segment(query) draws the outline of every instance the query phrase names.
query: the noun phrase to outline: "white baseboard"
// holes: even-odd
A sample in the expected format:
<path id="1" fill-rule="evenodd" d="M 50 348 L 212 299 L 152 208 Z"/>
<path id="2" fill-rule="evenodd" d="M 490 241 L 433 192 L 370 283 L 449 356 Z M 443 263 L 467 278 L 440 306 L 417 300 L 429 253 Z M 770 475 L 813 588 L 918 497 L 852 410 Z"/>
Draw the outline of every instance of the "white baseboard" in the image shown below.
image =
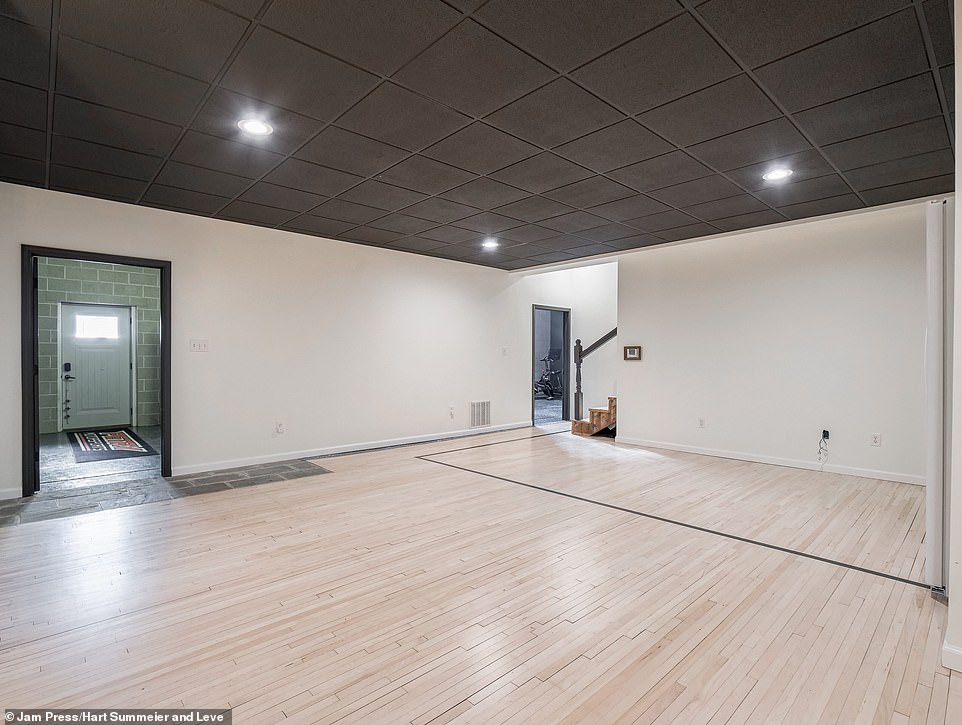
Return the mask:
<path id="1" fill-rule="evenodd" d="M 943 666 L 953 670 L 962 674 L 962 648 L 949 643 L 947 639 L 943 642 L 942 655 L 942 662 Z"/>
<path id="2" fill-rule="evenodd" d="M 13 487 L 0 487 L 0 500 L 19 498 L 22 496 L 22 487 L 11 488 Z"/>
<path id="3" fill-rule="evenodd" d="M 925 486 L 925 480 L 923 476 L 828 464 L 823 467 L 814 462 L 748 453 L 714 449 L 657 441 L 653 441 L 616 436 L 616 443 L 649 448 L 657 448 L 696 454 L 811 470 L 822 470 L 826 472 Z"/>
<path id="4" fill-rule="evenodd" d="M 450 439 L 528 427 L 532 425 L 530 421 L 514 423 L 406 437 L 349 444 L 323 448 L 275 453 L 260 456 L 208 462 L 183 466 L 175 466 L 172 471 L 174 475 L 186 475 L 295 459 L 312 458 L 338 454 L 351 453 L 410 444 Z"/>

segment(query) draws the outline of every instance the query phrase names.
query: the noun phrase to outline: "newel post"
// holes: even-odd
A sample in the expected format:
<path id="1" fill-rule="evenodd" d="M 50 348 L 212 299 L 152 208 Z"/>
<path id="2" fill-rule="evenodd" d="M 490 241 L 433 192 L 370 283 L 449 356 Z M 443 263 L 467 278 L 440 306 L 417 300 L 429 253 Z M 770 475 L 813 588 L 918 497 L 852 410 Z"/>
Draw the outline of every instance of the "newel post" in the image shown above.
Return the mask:
<path id="1" fill-rule="evenodd" d="M 582 356 L 582 344 L 580 339 L 576 339 L 574 349 L 574 360 L 576 368 L 575 381 L 574 408 L 574 420 L 580 420 L 583 418 L 583 399 L 581 374 Z"/>

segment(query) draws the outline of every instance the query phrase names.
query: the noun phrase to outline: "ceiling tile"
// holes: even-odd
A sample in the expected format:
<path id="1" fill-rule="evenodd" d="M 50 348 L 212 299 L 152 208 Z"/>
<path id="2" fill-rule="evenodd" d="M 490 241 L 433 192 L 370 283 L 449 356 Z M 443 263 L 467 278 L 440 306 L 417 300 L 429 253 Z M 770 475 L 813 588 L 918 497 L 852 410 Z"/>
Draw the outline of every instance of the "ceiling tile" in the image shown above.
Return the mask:
<path id="1" fill-rule="evenodd" d="M 780 212 L 791 219 L 798 219 L 862 208 L 864 205 L 855 194 L 848 194 L 841 196 L 796 204 L 779 208 Z"/>
<path id="2" fill-rule="evenodd" d="M 475 178 L 473 174 L 434 160 L 418 155 L 414 155 L 378 175 L 376 179 L 406 188 L 434 195 L 467 182 Z"/>
<path id="3" fill-rule="evenodd" d="M 478 247 L 471 245 L 450 244 L 431 251 L 431 255 L 447 259 L 463 260 L 468 257 L 475 256 L 478 252 Z"/>
<path id="4" fill-rule="evenodd" d="M 537 245 L 553 251 L 564 250 L 569 250 L 576 247 L 584 246 L 586 242 L 584 238 L 568 235 L 558 235 L 550 238 L 538 240 Z"/>
<path id="5" fill-rule="evenodd" d="M 181 132 L 181 127 L 57 95 L 55 102 L 54 129 L 56 133 L 129 150 L 165 157 L 171 152 Z"/>
<path id="6" fill-rule="evenodd" d="M 712 225 L 705 223 L 698 223 L 696 224 L 673 228 L 658 233 L 658 236 L 667 241 L 678 241 L 686 239 L 693 239 L 699 237 L 717 234 L 720 230 Z"/>
<path id="7" fill-rule="evenodd" d="M 36 26 L 49 27 L 51 19 L 51 10 L 52 0 L 3 0 L 0 4 L 0 15 L 16 19 Z"/>
<path id="8" fill-rule="evenodd" d="M 574 77 L 599 95 L 627 113 L 637 114 L 686 95 L 738 73 L 739 68 L 714 40 L 702 29 L 690 15 L 684 14 L 607 54 L 575 72 Z"/>
<path id="9" fill-rule="evenodd" d="M 550 198 L 577 208 L 598 206 L 607 202 L 633 195 L 634 191 L 600 175 L 544 193 Z"/>
<path id="10" fill-rule="evenodd" d="M 477 121 L 425 150 L 422 154 L 479 174 L 487 174 L 538 153 L 539 149 L 534 146 Z"/>
<path id="11" fill-rule="evenodd" d="M 537 242 L 540 240 L 557 236 L 557 230 L 548 229 L 542 226 L 530 224 L 518 227 L 503 232 L 499 235 L 504 238 L 523 243 Z"/>
<path id="12" fill-rule="evenodd" d="M 304 214 L 293 219 L 283 225 L 285 229 L 310 233 L 327 237 L 333 237 L 355 226 L 350 223 L 325 218 L 308 214 Z"/>
<path id="13" fill-rule="evenodd" d="M 480 117 L 492 112 L 552 79 L 555 75 L 551 70 L 473 21 L 467 20 L 439 40 L 393 77 L 405 86 L 470 115 Z"/>
<path id="14" fill-rule="evenodd" d="M 765 210 L 743 214 L 721 219 L 712 219 L 712 225 L 724 231 L 734 231 L 784 222 L 786 218 L 774 210 L 766 209 Z"/>
<path id="15" fill-rule="evenodd" d="M 577 236 L 597 242 L 604 242 L 638 235 L 638 230 L 634 228 L 621 224 L 615 223 L 610 223 L 605 225 L 577 232 Z"/>
<path id="16" fill-rule="evenodd" d="M 590 207 L 590 212 L 615 221 L 623 221 L 668 210 L 664 204 L 640 194 L 601 205 Z"/>
<path id="17" fill-rule="evenodd" d="M 383 216 L 385 211 L 379 209 L 339 199 L 331 199 L 312 211 L 315 215 L 355 224 L 365 224 L 376 218 Z"/>
<path id="18" fill-rule="evenodd" d="M 405 213 L 439 223 L 447 223 L 476 214 L 478 209 L 444 199 L 438 198 L 430 198 L 406 208 Z"/>
<path id="19" fill-rule="evenodd" d="M 378 79 L 372 75 L 264 28 L 260 27 L 255 30 L 231 65 L 221 83 L 226 88 L 282 108 L 319 119 L 331 121 L 376 86 Z M 278 73 L 278 68 L 284 68 L 284 73 Z"/>
<path id="20" fill-rule="evenodd" d="M 249 179 L 230 174 L 183 164 L 175 161 L 168 161 L 157 177 L 156 183 L 217 196 L 233 198 L 247 188 L 251 183 Z"/>
<path id="21" fill-rule="evenodd" d="M 305 212 L 317 206 L 327 199 L 326 197 L 300 190 L 276 185 L 262 181 L 255 184 L 240 196 L 241 200 L 260 204 L 301 213 Z"/>
<path id="22" fill-rule="evenodd" d="M 494 173 L 491 177 L 534 193 L 538 193 L 586 178 L 594 175 L 589 171 L 547 151 Z"/>
<path id="23" fill-rule="evenodd" d="M 372 180 L 367 180 L 340 195 L 341 199 L 357 203 L 384 209 L 388 211 L 393 211 L 417 202 L 427 197 L 423 194 Z"/>
<path id="24" fill-rule="evenodd" d="M 514 259 L 510 260 L 507 260 L 498 264 L 497 267 L 506 270 L 512 270 L 525 269 L 534 266 L 534 263 L 528 259 Z"/>
<path id="25" fill-rule="evenodd" d="M 265 0 L 207 0 L 213 2 L 220 6 L 246 18 L 251 19 L 255 18 L 263 5 Z"/>
<path id="26" fill-rule="evenodd" d="M 362 176 L 371 176 L 393 165 L 407 156 L 408 152 L 380 142 L 330 125 L 296 153 L 297 157 L 308 161 Z"/>
<path id="27" fill-rule="evenodd" d="M 718 199 L 738 195 L 744 193 L 741 189 L 720 175 L 713 175 L 660 189 L 649 191 L 648 194 L 656 199 L 672 206 L 685 207 Z"/>
<path id="28" fill-rule="evenodd" d="M 326 0 L 322 4 L 312 0 L 276 0 L 262 19 L 265 24 L 326 52 L 382 75 L 390 75 L 430 45 L 460 20 L 461 14 L 437 0 L 405 0 L 402 4 L 392 0 Z"/>
<path id="29" fill-rule="evenodd" d="M 282 224 L 296 216 L 295 212 L 243 201 L 233 201 L 217 214 L 217 218 L 235 221 L 249 222 L 262 225 L 275 226 Z"/>
<path id="30" fill-rule="evenodd" d="M 454 225 L 478 232 L 488 234 L 492 234 L 523 225 L 521 221 L 492 212 L 483 212 L 478 214 L 458 221 Z"/>
<path id="31" fill-rule="evenodd" d="M 80 140 L 55 135 L 52 142 L 51 162 L 64 166 L 69 166 L 107 173 L 117 176 L 147 181 L 151 180 L 160 168 L 163 162 L 161 158 L 113 148 Z"/>
<path id="32" fill-rule="evenodd" d="M 338 122 L 340 126 L 395 146 L 414 151 L 434 143 L 468 123 L 469 119 L 455 111 L 390 83 L 384 83 L 344 115 Z"/>
<path id="33" fill-rule="evenodd" d="M 49 33 L 47 29 L 29 25 L 0 15 L 0 78 L 37 87 L 46 87 L 48 79 L 49 57 Z"/>
<path id="34" fill-rule="evenodd" d="M 574 255 L 575 259 L 603 254 L 609 254 L 619 250 L 608 245 L 600 243 L 596 243 L 569 249 L 568 252 Z"/>
<path id="35" fill-rule="evenodd" d="M 175 160 L 250 178 L 258 178 L 281 161 L 283 156 L 257 148 L 200 133 L 188 131 L 170 157 Z"/>
<path id="36" fill-rule="evenodd" d="M 749 194 L 739 194 L 741 195 L 728 197 L 686 207 L 685 211 L 702 220 L 707 221 L 755 212 L 763 211 L 767 208 L 765 204 Z"/>
<path id="37" fill-rule="evenodd" d="M 788 179 L 789 183 L 775 184 L 769 186 L 756 192 L 757 196 L 770 205 L 777 207 L 852 193 L 852 189 L 838 174 L 831 174 L 825 176 L 803 180 L 794 180 L 794 175 Z"/>
<path id="38" fill-rule="evenodd" d="M 207 215 L 213 214 L 230 202 L 229 198 L 158 184 L 152 184 L 144 194 L 143 201 L 148 204 Z"/>
<path id="39" fill-rule="evenodd" d="M 664 240 L 654 235 L 647 234 L 645 235 L 638 235 L 621 239 L 613 240 L 606 242 L 606 245 L 615 249 L 624 251 L 642 248 L 648 246 L 664 243 Z"/>
<path id="40" fill-rule="evenodd" d="M 952 174 L 939 176 L 867 190 L 861 192 L 866 201 L 872 204 L 882 204 L 895 201 L 954 193 L 954 178 Z"/>
<path id="41" fill-rule="evenodd" d="M 796 114 L 795 119 L 816 144 L 828 144 L 938 115 L 941 109 L 931 73 L 921 75 L 875 89 Z"/>
<path id="42" fill-rule="evenodd" d="M 540 264 L 556 263 L 560 262 L 569 261 L 577 257 L 576 255 L 561 251 L 550 251 L 530 257 L 531 261 Z"/>
<path id="43" fill-rule="evenodd" d="M 609 176 L 637 190 L 642 192 L 711 175 L 711 170 L 682 151 L 676 151 L 628 166 L 608 173 Z"/>
<path id="44" fill-rule="evenodd" d="M 388 244 L 386 248 L 394 248 L 406 251 L 419 252 L 424 252 L 438 249 L 447 245 L 441 242 L 420 237 L 414 236 L 404 238 Z"/>
<path id="45" fill-rule="evenodd" d="M 639 121 L 679 146 L 686 146 L 752 126 L 780 117 L 780 113 L 776 107 L 748 76 L 743 74 L 667 104 L 639 116 Z"/>
<path id="46" fill-rule="evenodd" d="M 780 157 L 808 149 L 810 145 L 792 124 L 783 117 L 775 120 L 692 146 L 687 150 L 695 157 L 719 170 L 724 171 Z"/>
<path id="47" fill-rule="evenodd" d="M 0 122 L 0 153 L 42 160 L 46 158 L 46 134 L 39 130 Z"/>
<path id="48" fill-rule="evenodd" d="M 945 65 L 954 63 L 953 24 L 948 2 L 944 0 L 926 0 L 923 4 L 924 14 L 935 53 L 938 65 Z"/>
<path id="49" fill-rule="evenodd" d="M 681 211 L 675 210 L 667 211 L 643 217 L 627 220 L 628 224 L 643 231 L 656 233 L 666 229 L 693 224 L 699 220 Z"/>
<path id="50" fill-rule="evenodd" d="M 615 110 L 565 78 L 561 78 L 516 101 L 486 118 L 487 122 L 546 149 L 589 133 L 619 120 L 624 117 Z"/>
<path id="51" fill-rule="evenodd" d="M 322 122 L 312 118 L 291 112 L 221 88 L 216 88 L 190 127 L 194 130 L 284 154 L 289 154 L 301 146 L 322 128 Z M 266 121 L 275 129 L 270 136 L 254 136 L 242 132 L 237 121 L 247 118 L 255 118 Z"/>
<path id="52" fill-rule="evenodd" d="M 571 213 L 548 219 L 541 222 L 541 226 L 546 227 L 559 232 L 570 233 L 576 233 L 583 230 L 601 226 L 609 221 L 605 218 L 583 211 L 577 211 Z M 521 241 L 537 241 L 534 239 L 528 240 L 518 240 Z"/>
<path id="53" fill-rule="evenodd" d="M 847 0 L 843 2 L 800 2 L 796 0 L 713 0 L 698 6 L 697 10 L 711 25 L 731 48 L 752 68 L 823 41 L 883 16 L 905 6 L 904 0 Z"/>
<path id="54" fill-rule="evenodd" d="M 846 177 L 857 190 L 886 186 L 919 180 L 953 173 L 955 164 L 951 149 L 944 149 L 863 167 L 846 171 Z"/>
<path id="55" fill-rule="evenodd" d="M 910 8 L 760 68 L 756 72 L 758 79 L 791 111 L 798 111 L 876 87 L 924 71 L 928 65 L 914 9 Z M 800 78 L 807 79 L 799 84 Z"/>
<path id="56" fill-rule="evenodd" d="M 43 161 L 0 154 L 0 180 L 32 185 L 40 185 L 44 183 L 45 165 Z"/>
<path id="57" fill-rule="evenodd" d="M 186 124 L 194 114 L 208 87 L 205 83 L 63 36 L 59 44 L 57 75 L 57 91 L 62 94 L 180 125 Z"/>
<path id="58" fill-rule="evenodd" d="M 50 167 L 50 189 L 78 192 L 95 197 L 132 202 L 139 198 L 146 187 L 146 182 L 82 169 L 54 165 Z"/>
<path id="59" fill-rule="evenodd" d="M 4 109 L 2 116 L 4 120 L 15 124 L 43 130 L 46 126 L 47 104 L 46 92 L 38 89 L 11 82 L 0 80 L 0 109 Z"/>
<path id="60" fill-rule="evenodd" d="M 353 186 L 361 181 L 360 177 L 295 159 L 290 157 L 264 177 L 266 181 L 293 189 L 300 189 L 325 196 L 333 196 Z"/>
<path id="61" fill-rule="evenodd" d="M 536 222 L 573 211 L 572 208 L 541 196 L 531 196 L 524 199 L 499 207 L 495 211 L 504 215 L 529 222 Z"/>
<path id="62" fill-rule="evenodd" d="M 429 221 L 414 217 L 401 213 L 393 213 L 380 218 L 370 223 L 370 226 L 386 230 L 403 234 L 416 234 L 424 231 L 430 229 L 435 226 L 434 222 Z"/>
<path id="63" fill-rule="evenodd" d="M 949 147 L 950 143 L 943 116 L 934 118 L 867 135 L 825 147 L 825 154 L 842 170 L 860 167 Z"/>
<path id="64" fill-rule="evenodd" d="M 418 233 L 421 236 L 430 239 L 451 244 L 457 243 L 477 238 L 479 236 L 476 231 L 452 226 L 439 226 L 439 227 Z"/>
<path id="65" fill-rule="evenodd" d="M 114 0 L 72 0 L 61 4 L 60 28 L 62 33 L 180 73 L 210 82 L 214 79 L 247 29 L 247 21 L 212 5 L 196 0 L 156 0 L 146 3 L 118 2 Z"/>
<path id="66" fill-rule="evenodd" d="M 726 172 L 726 176 L 746 189 L 753 191 L 778 185 L 780 182 L 768 182 L 762 176 L 773 168 L 787 168 L 793 171 L 791 178 L 792 183 L 806 179 L 831 174 L 834 170 L 818 150 L 809 150 L 732 170 Z"/>
<path id="67" fill-rule="evenodd" d="M 946 96 L 948 108 L 955 109 L 955 93 L 954 64 L 940 69 L 940 79 Z"/>
<path id="68" fill-rule="evenodd" d="M 631 164 L 672 150 L 673 146 L 633 121 L 629 119 L 600 130 L 556 148 L 555 153 L 598 172 L 604 172 Z"/>
<path id="69" fill-rule="evenodd" d="M 477 14 L 481 20 L 512 41 L 558 70 L 567 71 L 595 58 L 602 53 L 661 23 L 680 11 L 679 5 L 672 0 L 606 0 L 601 5 L 595 0 L 569 0 L 561 4 L 553 0 L 490 0 Z"/>
<path id="70" fill-rule="evenodd" d="M 378 245 L 382 245 L 401 237 L 398 233 L 371 227 L 359 227 L 350 231 L 340 234 L 343 238 L 351 240 L 364 242 Z"/>
<path id="71" fill-rule="evenodd" d="M 525 192 L 489 178 L 480 178 L 443 194 L 443 198 L 466 204 L 489 209 L 516 201 L 529 195 Z"/>

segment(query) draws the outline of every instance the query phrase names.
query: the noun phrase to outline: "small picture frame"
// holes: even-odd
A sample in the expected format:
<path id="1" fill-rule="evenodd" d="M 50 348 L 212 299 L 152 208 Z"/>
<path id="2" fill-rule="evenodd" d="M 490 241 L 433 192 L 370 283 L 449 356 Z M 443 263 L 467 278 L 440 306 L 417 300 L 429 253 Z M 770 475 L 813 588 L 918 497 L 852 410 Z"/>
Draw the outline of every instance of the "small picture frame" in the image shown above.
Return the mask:
<path id="1" fill-rule="evenodd" d="M 629 361 L 640 361 L 642 357 L 642 346 L 624 346 L 624 360 Z"/>

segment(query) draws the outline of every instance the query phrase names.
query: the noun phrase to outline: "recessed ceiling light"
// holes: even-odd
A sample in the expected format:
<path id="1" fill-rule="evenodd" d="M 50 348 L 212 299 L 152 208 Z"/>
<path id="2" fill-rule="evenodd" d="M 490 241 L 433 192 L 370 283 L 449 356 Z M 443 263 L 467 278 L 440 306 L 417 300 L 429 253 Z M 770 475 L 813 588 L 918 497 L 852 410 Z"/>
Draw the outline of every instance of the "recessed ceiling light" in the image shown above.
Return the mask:
<path id="1" fill-rule="evenodd" d="M 488 249 L 493 249 L 498 248 L 499 244 L 498 240 L 492 237 L 488 237 L 484 239 L 482 244 L 483 248 Z"/>
<path id="2" fill-rule="evenodd" d="M 762 178 L 767 181 L 781 181 L 786 179 L 793 174 L 793 170 L 786 168 L 775 168 L 764 174 Z"/>
<path id="3" fill-rule="evenodd" d="M 254 118 L 240 120 L 237 124 L 240 129 L 246 133 L 258 136 L 266 136 L 272 134 L 274 130 L 271 125 L 262 120 Z"/>

